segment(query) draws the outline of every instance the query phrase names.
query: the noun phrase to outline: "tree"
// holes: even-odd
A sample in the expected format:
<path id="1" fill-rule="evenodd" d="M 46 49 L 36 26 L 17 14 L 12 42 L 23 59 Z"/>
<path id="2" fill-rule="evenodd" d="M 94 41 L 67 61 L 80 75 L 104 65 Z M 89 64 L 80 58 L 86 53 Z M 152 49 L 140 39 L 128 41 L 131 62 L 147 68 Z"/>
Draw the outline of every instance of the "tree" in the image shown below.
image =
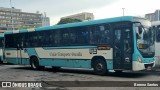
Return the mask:
<path id="1" fill-rule="evenodd" d="M 57 24 L 57 25 L 62 24 L 72 23 L 77 22 L 82 22 L 82 20 L 77 19 L 65 18 L 66 19 L 61 19 Z"/>

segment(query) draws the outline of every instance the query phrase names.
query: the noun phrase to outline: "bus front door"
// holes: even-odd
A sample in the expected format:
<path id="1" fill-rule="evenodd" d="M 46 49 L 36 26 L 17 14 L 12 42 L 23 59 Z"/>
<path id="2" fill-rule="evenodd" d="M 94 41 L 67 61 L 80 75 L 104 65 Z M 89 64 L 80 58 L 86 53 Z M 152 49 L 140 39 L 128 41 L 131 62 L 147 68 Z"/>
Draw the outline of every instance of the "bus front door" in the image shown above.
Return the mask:
<path id="1" fill-rule="evenodd" d="M 22 64 L 22 49 L 21 44 L 17 44 L 17 58 L 18 64 Z"/>
<path id="2" fill-rule="evenodd" d="M 131 44 L 132 46 L 131 42 L 132 44 L 131 34 L 131 30 L 129 29 L 123 29 L 119 30 L 114 30 L 114 38 L 113 42 L 114 40 L 113 47 L 113 69 L 118 70 L 131 70 L 132 68 L 132 53 Z"/>

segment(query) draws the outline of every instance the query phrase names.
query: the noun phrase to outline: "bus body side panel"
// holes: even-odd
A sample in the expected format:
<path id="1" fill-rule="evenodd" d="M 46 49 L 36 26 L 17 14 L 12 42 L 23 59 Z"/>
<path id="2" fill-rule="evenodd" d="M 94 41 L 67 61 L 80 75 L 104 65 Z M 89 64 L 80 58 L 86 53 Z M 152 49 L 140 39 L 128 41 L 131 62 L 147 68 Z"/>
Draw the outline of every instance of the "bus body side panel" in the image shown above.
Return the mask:
<path id="1" fill-rule="evenodd" d="M 6 49 L 5 52 L 6 59 L 8 63 L 18 64 L 22 64 L 27 65 L 29 64 L 29 56 L 27 52 L 26 53 L 25 49 L 20 51 L 21 50 L 13 49 Z"/>
<path id="2" fill-rule="evenodd" d="M 101 56 L 105 58 L 106 60 L 107 69 L 113 69 L 113 65 L 112 61 L 113 59 L 112 52 L 113 54 L 112 50 L 113 52 L 112 48 L 111 50 L 97 50 L 97 48 L 92 48 L 94 47 L 89 48 L 85 48 L 85 46 L 80 48 L 75 49 L 74 47 L 65 49 L 64 46 L 62 49 L 58 48 L 59 49 L 52 48 L 54 49 L 48 48 L 49 49 L 45 48 L 37 48 L 35 49 L 38 57 L 39 57 L 40 60 L 39 61 L 41 66 L 53 66 L 68 67 L 85 68 L 91 68 L 91 61 L 94 56 Z"/>
<path id="3" fill-rule="evenodd" d="M 13 49 L 9 48 L 5 50 L 5 54 L 7 62 L 7 63 L 18 64 L 17 55 L 17 49 Z"/>
<path id="4" fill-rule="evenodd" d="M 75 60 L 71 59 L 73 60 L 68 59 L 64 60 L 66 59 L 41 59 L 40 61 L 40 65 L 43 66 L 52 66 L 63 67 L 78 68 L 91 68 L 91 63 L 90 65 L 91 61 L 92 60 L 88 60 L 78 59 L 80 60 L 76 59 Z"/>

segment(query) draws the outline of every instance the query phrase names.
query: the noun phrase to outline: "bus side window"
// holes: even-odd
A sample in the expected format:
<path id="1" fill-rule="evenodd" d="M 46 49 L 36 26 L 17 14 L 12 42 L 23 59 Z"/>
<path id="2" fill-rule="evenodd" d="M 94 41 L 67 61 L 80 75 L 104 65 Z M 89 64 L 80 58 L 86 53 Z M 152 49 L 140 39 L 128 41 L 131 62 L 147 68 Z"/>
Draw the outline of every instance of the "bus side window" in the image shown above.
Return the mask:
<path id="1" fill-rule="evenodd" d="M 100 32 L 99 30 L 100 35 L 100 39 L 99 44 L 110 44 L 111 42 L 111 38 L 112 32 L 111 34 L 110 26 L 106 24 L 107 25 L 103 25 L 99 26 Z"/>
<path id="2" fill-rule="evenodd" d="M 55 33 L 54 38 L 54 42 L 55 46 L 56 46 L 60 45 L 61 39 L 61 34 L 60 30 L 56 30 L 58 31 L 54 31 L 54 35 Z"/>
<path id="3" fill-rule="evenodd" d="M 156 41 L 159 42 L 160 42 L 160 24 L 158 27 L 157 25 L 156 34 Z"/>
<path id="4" fill-rule="evenodd" d="M 70 33 L 70 41 L 71 45 L 77 44 L 76 43 L 76 31 L 75 30 L 71 30 Z"/>
<path id="5" fill-rule="evenodd" d="M 121 30 L 116 30 L 115 33 L 115 43 L 116 43 L 120 42 L 121 36 Z"/>

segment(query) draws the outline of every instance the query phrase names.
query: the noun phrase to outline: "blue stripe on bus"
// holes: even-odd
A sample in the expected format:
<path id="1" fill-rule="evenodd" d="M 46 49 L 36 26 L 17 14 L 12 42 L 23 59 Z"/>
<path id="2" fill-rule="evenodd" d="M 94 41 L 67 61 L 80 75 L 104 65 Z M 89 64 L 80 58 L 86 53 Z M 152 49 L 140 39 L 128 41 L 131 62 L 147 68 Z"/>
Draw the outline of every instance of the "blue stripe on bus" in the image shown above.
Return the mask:
<path id="1" fill-rule="evenodd" d="M 36 48 L 26 48 L 26 52 L 27 52 L 29 56 L 37 56 L 38 58 L 38 55 L 35 49 Z"/>
<path id="2" fill-rule="evenodd" d="M 19 59 L 15 58 L 7 58 L 7 63 L 18 64 L 29 65 L 30 63 L 28 58 L 21 58 L 23 59 L 17 58 Z"/>
<path id="3" fill-rule="evenodd" d="M 12 34 L 14 32 L 12 31 L 6 31 L 5 34 Z"/>
<path id="4" fill-rule="evenodd" d="M 18 32 L 22 33 L 27 32 L 29 31 L 27 29 L 23 29 Z"/>
<path id="5" fill-rule="evenodd" d="M 52 66 L 63 67 L 78 68 L 89 68 L 87 69 L 91 68 L 91 60 L 83 60 L 85 59 L 78 60 L 74 59 L 76 60 L 71 60 L 57 59 L 52 60 L 54 59 L 40 59 L 39 61 L 39 65 L 42 66 Z M 7 61 L 8 63 L 17 64 L 30 65 L 29 59 L 27 58 L 18 59 L 16 58 L 7 58 Z M 108 70 L 112 70 L 113 68 L 113 60 L 106 60 L 107 68 Z"/>
<path id="6" fill-rule="evenodd" d="M 5 48 L 6 52 L 8 50 L 17 50 L 17 48 Z"/>
<path id="7" fill-rule="evenodd" d="M 84 59 L 80 60 L 71 60 L 57 59 L 52 60 L 54 59 L 42 59 L 38 61 L 41 61 L 39 62 L 41 66 L 55 66 L 59 67 L 57 66 L 62 67 L 69 67 L 72 68 L 70 67 L 75 68 L 91 68 L 91 60 L 82 60 Z"/>
<path id="8" fill-rule="evenodd" d="M 146 63 L 154 62 L 156 60 L 153 58 L 143 58 L 143 61 L 141 62 Z"/>
<path id="9" fill-rule="evenodd" d="M 1 38 L 4 38 L 4 34 L 2 32 L 0 35 Z"/>
<path id="10" fill-rule="evenodd" d="M 107 68 L 109 70 L 113 70 L 113 60 L 106 60 Z"/>
<path id="11" fill-rule="evenodd" d="M 91 60 L 86 60 L 80 59 L 82 60 L 75 60 L 77 59 L 73 60 L 56 59 L 52 60 L 54 59 L 41 59 L 40 61 L 40 65 L 43 66 L 52 66 L 63 67 L 78 68 L 89 68 L 87 69 L 91 68 Z M 113 60 L 106 60 L 107 68 L 108 70 L 112 70 L 113 68 Z"/>

